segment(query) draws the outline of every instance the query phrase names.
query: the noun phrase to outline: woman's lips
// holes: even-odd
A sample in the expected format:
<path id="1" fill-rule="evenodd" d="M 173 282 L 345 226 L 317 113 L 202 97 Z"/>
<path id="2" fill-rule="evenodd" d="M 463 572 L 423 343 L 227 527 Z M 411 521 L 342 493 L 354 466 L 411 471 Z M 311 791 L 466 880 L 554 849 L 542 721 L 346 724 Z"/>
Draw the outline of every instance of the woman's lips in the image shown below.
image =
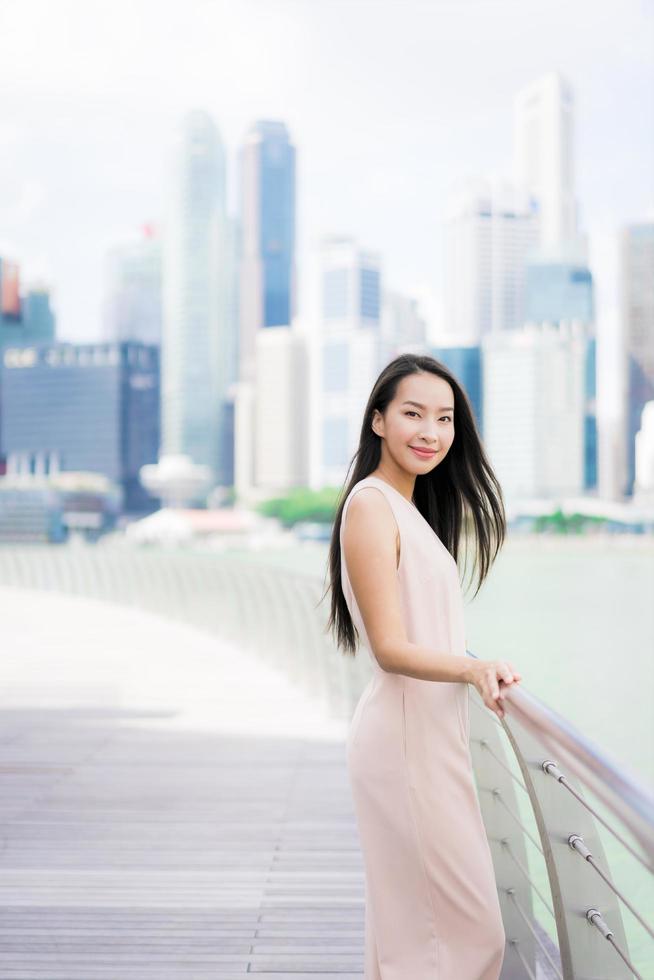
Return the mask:
<path id="1" fill-rule="evenodd" d="M 422 450 L 415 447 L 409 447 L 419 458 L 426 459 L 430 459 L 434 457 L 437 451 L 433 450 Z"/>

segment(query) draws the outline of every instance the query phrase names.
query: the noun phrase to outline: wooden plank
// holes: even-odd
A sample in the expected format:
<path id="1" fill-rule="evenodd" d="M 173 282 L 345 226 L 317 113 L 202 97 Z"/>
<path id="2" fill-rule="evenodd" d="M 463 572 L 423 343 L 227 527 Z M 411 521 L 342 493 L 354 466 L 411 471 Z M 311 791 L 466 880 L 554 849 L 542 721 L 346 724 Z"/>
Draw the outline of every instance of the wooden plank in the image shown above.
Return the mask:
<path id="1" fill-rule="evenodd" d="M 135 691 L 128 706 L 121 695 L 122 678 L 142 649 L 129 649 L 129 631 L 119 628 L 120 611 L 108 606 L 111 628 L 97 639 L 95 663 L 86 644 L 77 649 L 68 616 L 67 639 L 29 650 L 24 630 L 17 638 L 26 663 L 11 662 L 12 683 L 0 699 L 0 980 L 191 980 L 233 980 L 252 973 L 260 980 L 361 980 L 363 968 L 363 869 L 346 773 L 343 739 L 316 736 L 315 719 L 307 736 L 299 722 L 293 734 L 261 733 L 261 719 L 294 709 L 288 690 L 279 688 L 277 702 L 258 684 L 251 699 L 252 734 L 180 726 L 173 684 L 162 691 L 160 706 L 153 707 L 150 691 L 140 709 Z M 167 671 L 177 670 L 179 693 L 195 651 L 186 643 L 167 653 Z M 61 680 L 55 697 L 43 704 L 44 677 L 54 676 L 63 650 L 71 688 Z M 75 690 L 99 691 L 98 670 L 102 677 L 102 703 L 76 702 Z M 142 675 L 157 678 L 156 637 L 152 637 L 151 668 Z M 222 686 L 238 684 L 223 657 Z M 121 647 L 112 642 L 112 630 L 121 634 Z M 198 631 L 189 631 L 201 648 L 203 640 Z M 248 694 L 244 687 L 235 693 L 245 703 Z M 34 678 L 34 699 L 30 702 L 30 678 Z"/>

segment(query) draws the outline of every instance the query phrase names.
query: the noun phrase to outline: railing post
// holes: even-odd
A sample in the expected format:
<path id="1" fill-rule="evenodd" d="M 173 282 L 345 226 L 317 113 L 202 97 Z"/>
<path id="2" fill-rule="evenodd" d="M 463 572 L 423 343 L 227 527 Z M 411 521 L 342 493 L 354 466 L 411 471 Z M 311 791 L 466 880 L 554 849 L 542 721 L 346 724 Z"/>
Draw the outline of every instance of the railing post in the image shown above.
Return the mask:
<path id="1" fill-rule="evenodd" d="M 592 815 L 542 767 L 549 757 L 533 735 L 511 720 L 509 707 L 503 726 L 516 757 L 530 801 L 539 835 L 547 872 L 555 919 L 563 979 L 610 976 L 612 980 L 631 980 L 633 974 L 585 915 L 589 908 L 598 908 L 610 925 L 616 940 L 623 949 L 627 948 L 620 907 L 613 892 L 568 842 L 571 834 L 579 834 L 602 866 L 608 867 L 604 851 Z M 569 776 L 567 781 L 579 795 L 583 797 L 581 785 Z"/>
<path id="2" fill-rule="evenodd" d="M 512 944 L 516 944 L 536 977 L 536 953 L 533 936 L 519 913 L 516 903 L 533 919 L 531 884 L 519 873 L 516 859 L 525 868 L 528 863 L 525 838 L 511 815 L 519 813 L 515 784 L 508 771 L 509 767 L 498 726 L 491 714 L 470 691 L 470 748 L 481 810 L 491 850 L 507 942 L 507 946 L 500 980 L 525 980 L 525 969 Z M 506 769 L 497 763 L 498 758 L 505 763 Z M 507 848 L 505 841 L 510 842 L 510 852 Z"/>

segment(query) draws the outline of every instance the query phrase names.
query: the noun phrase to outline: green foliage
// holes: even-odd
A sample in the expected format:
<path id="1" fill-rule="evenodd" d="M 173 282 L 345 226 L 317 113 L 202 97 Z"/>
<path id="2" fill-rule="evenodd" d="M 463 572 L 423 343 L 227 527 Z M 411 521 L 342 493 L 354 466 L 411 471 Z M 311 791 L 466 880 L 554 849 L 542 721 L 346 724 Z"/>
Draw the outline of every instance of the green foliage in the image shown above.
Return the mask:
<path id="1" fill-rule="evenodd" d="M 257 512 L 265 516 L 278 518 L 285 527 L 291 527 L 299 522 L 312 522 L 329 524 L 333 522 L 337 505 L 340 488 L 336 487 L 324 487 L 320 490 L 315 491 L 305 487 L 297 487 L 290 491 L 286 496 L 271 498 L 261 503 L 255 508 Z"/>
<path id="2" fill-rule="evenodd" d="M 566 535 L 571 534 L 582 534 L 589 529 L 606 523 L 607 519 L 603 517 L 576 513 L 564 514 L 559 507 L 553 514 L 540 516 L 534 519 L 533 528 L 534 532 Z"/>

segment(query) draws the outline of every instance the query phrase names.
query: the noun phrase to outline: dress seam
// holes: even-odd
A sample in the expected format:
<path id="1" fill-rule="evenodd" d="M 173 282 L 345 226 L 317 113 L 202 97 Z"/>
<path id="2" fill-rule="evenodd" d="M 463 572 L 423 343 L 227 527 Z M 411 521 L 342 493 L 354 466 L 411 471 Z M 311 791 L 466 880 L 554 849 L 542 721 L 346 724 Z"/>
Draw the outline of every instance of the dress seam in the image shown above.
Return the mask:
<path id="1" fill-rule="evenodd" d="M 436 969 L 440 974 L 440 938 L 435 928 L 435 924 L 438 920 L 436 915 L 427 872 L 421 835 L 419 830 L 418 821 L 413 808 L 413 800 L 408 769 L 406 707 L 405 699 L 406 687 L 406 678 L 404 678 L 402 690 L 402 706 L 404 749 L 404 769 L 407 792 L 408 806 L 417 841 L 420 858 L 428 899 L 432 914 L 432 933 L 436 947 Z"/>

